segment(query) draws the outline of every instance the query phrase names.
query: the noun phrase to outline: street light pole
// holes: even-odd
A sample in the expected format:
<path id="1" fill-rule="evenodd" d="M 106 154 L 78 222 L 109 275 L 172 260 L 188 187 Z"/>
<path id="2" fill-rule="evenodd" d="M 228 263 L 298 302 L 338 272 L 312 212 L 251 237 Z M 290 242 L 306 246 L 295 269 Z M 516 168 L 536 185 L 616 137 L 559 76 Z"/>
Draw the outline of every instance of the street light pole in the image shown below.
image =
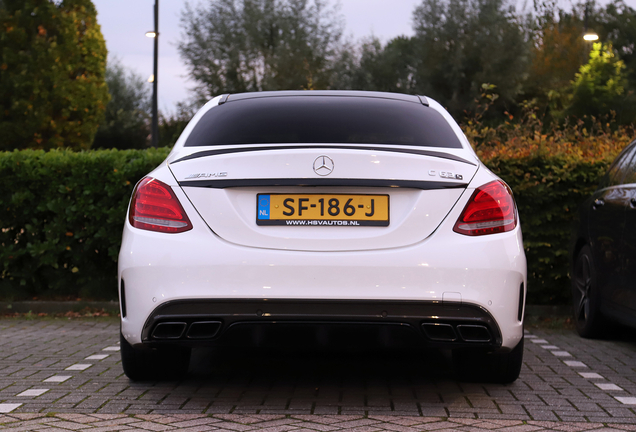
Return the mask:
<path id="1" fill-rule="evenodd" d="M 159 0 L 155 0 L 154 9 L 154 53 L 153 82 L 152 112 L 151 141 L 151 146 L 157 148 L 159 140 L 158 119 L 158 47 L 159 29 L 158 31 L 159 23 Z"/>

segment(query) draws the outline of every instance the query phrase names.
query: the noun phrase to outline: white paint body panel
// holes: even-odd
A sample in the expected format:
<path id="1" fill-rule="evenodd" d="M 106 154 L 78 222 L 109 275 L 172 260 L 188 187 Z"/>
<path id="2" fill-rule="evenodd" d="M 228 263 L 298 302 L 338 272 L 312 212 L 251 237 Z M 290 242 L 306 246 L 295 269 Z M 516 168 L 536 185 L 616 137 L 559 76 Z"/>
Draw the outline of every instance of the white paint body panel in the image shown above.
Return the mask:
<path id="1" fill-rule="evenodd" d="M 436 167 L 452 166 L 455 170 L 466 168 L 467 179 L 471 179 L 467 189 L 428 190 L 391 189 L 391 224 L 388 228 L 368 227 L 347 228 L 337 227 L 262 227 L 255 224 L 255 195 L 261 188 L 206 189 L 202 188 L 181 188 L 177 181 L 196 171 L 194 164 L 171 164 L 174 176 L 165 162 L 149 175 L 171 185 L 193 225 L 193 230 L 178 234 L 166 234 L 136 229 L 126 219 L 119 259 L 119 278 L 125 280 L 127 315 L 122 320 L 122 334 L 132 345 L 140 343 L 143 325 L 156 307 L 170 300 L 199 299 L 348 299 L 440 301 L 444 299 L 481 306 L 493 316 L 502 334 L 502 348 L 514 348 L 523 336 L 523 323 L 517 319 L 520 284 L 526 285 L 526 264 L 520 226 L 509 232 L 475 237 L 464 236 L 454 232 L 453 227 L 476 187 L 498 178 L 478 162 L 462 133 L 459 138 L 466 148 L 446 151 L 476 163 L 476 167 L 442 159 L 435 160 L 416 155 L 387 155 L 385 164 L 374 164 L 372 153 L 361 155 L 362 167 L 356 172 L 354 156 L 346 151 L 330 152 L 339 166 L 349 166 L 352 172 L 345 177 L 373 178 L 389 165 L 394 170 L 402 169 L 404 179 L 426 178 L 426 168 L 434 163 Z M 255 157 L 243 166 L 239 163 L 244 156 L 233 154 L 216 159 L 202 171 L 233 171 L 245 176 L 262 177 Z M 315 149 L 292 153 L 291 158 L 300 158 L 303 162 L 285 172 L 285 151 L 275 157 L 277 167 L 283 170 L 278 176 L 301 177 L 298 170 L 311 168 L 314 158 L 324 152 Z M 205 148 L 182 148 L 192 123 L 178 141 L 167 161 L 172 161 Z M 442 203 L 433 221 L 427 225 L 427 203 Z M 387 188 L 347 188 L 347 193 L 384 193 Z M 301 187 L 286 187 L 264 192 L 297 192 Z M 218 97 L 198 113 L 193 122 L 206 110 L 214 108 Z M 334 191 L 320 186 L 311 192 Z M 431 108 L 441 110 L 433 100 Z"/>
<path id="2" fill-rule="evenodd" d="M 430 235 L 453 207 L 463 192 L 463 188 L 427 190 L 405 188 L 317 187 L 291 187 L 227 188 L 183 187 L 184 192 L 212 231 L 227 241 L 241 245 L 273 249 L 331 251 L 383 249 L 409 245 L 422 240 Z M 258 151 L 217 155 L 173 163 L 169 166 L 177 181 L 184 181 L 194 173 L 225 173 L 224 179 L 315 179 L 321 177 L 313 171 L 314 160 L 321 155 L 327 155 L 334 160 L 335 166 L 328 179 L 366 179 L 412 180 L 442 184 L 450 184 L 458 181 L 441 177 L 440 173 L 450 172 L 461 177 L 466 185 L 477 171 L 477 165 L 430 156 L 394 153 L 388 151 L 309 148 L 301 149 Z M 256 198 L 258 193 L 309 193 L 389 194 L 390 203 L 390 225 L 386 227 L 329 227 L 257 226 L 256 221 Z M 200 183 L 205 180 L 193 180 L 192 183 Z"/>
<path id="3" fill-rule="evenodd" d="M 346 188 L 347 193 L 358 194 L 381 194 L 388 193 L 390 198 L 390 225 L 386 227 L 364 226 L 358 227 L 318 226 L 314 227 L 300 226 L 257 226 L 256 221 L 256 197 L 258 193 L 268 193 L 274 190 L 278 193 L 307 193 L 306 189 L 299 187 L 279 187 L 275 188 L 243 188 L 221 189 L 183 188 L 187 195 L 213 231 L 222 238 L 234 244 L 263 248 L 304 251 L 345 251 L 383 249 L 413 244 L 424 239 L 434 231 L 464 191 L 460 189 L 436 190 L 427 191 L 407 189 L 365 188 Z M 311 188 L 311 193 L 334 193 L 335 188 Z"/>

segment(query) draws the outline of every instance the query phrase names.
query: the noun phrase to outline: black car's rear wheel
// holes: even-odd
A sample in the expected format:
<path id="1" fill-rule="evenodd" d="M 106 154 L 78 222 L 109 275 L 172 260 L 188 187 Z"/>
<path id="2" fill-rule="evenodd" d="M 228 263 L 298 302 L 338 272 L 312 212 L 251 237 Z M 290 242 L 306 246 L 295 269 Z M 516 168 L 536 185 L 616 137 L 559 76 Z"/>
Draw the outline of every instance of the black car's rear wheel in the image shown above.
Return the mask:
<path id="1" fill-rule="evenodd" d="M 131 380 L 136 381 L 172 379 L 179 378 L 186 374 L 188 370 L 191 352 L 191 349 L 182 347 L 150 348 L 135 348 L 129 344 L 127 340 L 120 333 L 120 346 L 123 371 Z"/>
<path id="2" fill-rule="evenodd" d="M 459 349 L 453 351 L 453 362 L 456 374 L 461 381 L 474 382 L 488 382 L 505 384 L 514 382 L 519 377 L 523 361 L 524 338 L 522 338 L 516 347 L 511 351 L 507 353 L 492 353 L 485 351 L 465 350 Z"/>
<path id="3" fill-rule="evenodd" d="M 602 337 L 603 331 L 607 324 L 606 321 L 600 311 L 600 295 L 597 280 L 597 274 L 593 263 L 591 250 L 589 246 L 585 245 L 579 252 L 574 263 L 574 271 L 571 280 L 573 303 L 573 308 L 574 320 L 577 331 L 582 337 L 589 338 Z"/>

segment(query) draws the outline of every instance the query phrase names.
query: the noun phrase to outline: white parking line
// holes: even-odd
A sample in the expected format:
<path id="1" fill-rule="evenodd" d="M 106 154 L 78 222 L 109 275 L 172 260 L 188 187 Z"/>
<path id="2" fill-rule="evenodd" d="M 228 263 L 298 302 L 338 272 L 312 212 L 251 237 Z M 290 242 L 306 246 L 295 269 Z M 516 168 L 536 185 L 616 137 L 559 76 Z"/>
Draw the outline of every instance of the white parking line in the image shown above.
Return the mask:
<path id="1" fill-rule="evenodd" d="M 24 404 L 20 403 L 0 403 L 0 413 L 9 413 Z"/>
<path id="2" fill-rule="evenodd" d="M 604 377 L 597 373 L 585 372 L 579 372 L 579 373 L 583 378 L 590 379 L 604 379 Z"/>
<path id="3" fill-rule="evenodd" d="M 69 379 L 73 377 L 71 376 L 53 376 L 44 380 L 43 382 L 56 382 L 60 383 L 64 382 Z"/>
<path id="4" fill-rule="evenodd" d="M 635 405 L 636 405 L 636 397 L 615 397 L 615 399 L 624 404 Z"/>
<path id="5" fill-rule="evenodd" d="M 85 358 L 87 360 L 102 360 L 110 356 L 108 355 L 110 354 L 105 354 L 101 355 L 92 355 Z"/>
<path id="6" fill-rule="evenodd" d="M 623 389 L 615 384 L 609 383 L 595 383 L 596 386 L 602 390 L 610 391 L 613 390 L 623 391 Z"/>
<path id="7" fill-rule="evenodd" d="M 118 346 L 111 346 L 109 347 L 103 348 L 102 351 L 119 351 L 120 349 L 120 347 Z"/>
<path id="8" fill-rule="evenodd" d="M 588 367 L 587 365 L 582 362 L 578 361 L 564 361 L 565 364 L 571 367 Z"/>
<path id="9" fill-rule="evenodd" d="M 550 351 L 554 356 L 561 357 L 573 357 L 569 352 L 561 350 L 555 345 L 549 345 L 548 341 L 544 339 L 539 339 L 529 338 L 534 343 L 539 344 L 543 348 Z M 593 383 L 600 389 L 606 391 L 623 391 L 625 390 L 616 384 L 604 382 L 606 383 Z M 587 379 L 606 379 L 598 373 L 589 372 L 579 372 L 579 375 Z M 616 400 L 624 404 L 636 405 L 636 397 L 615 397 Z M 571 360 L 563 360 L 564 364 L 571 367 L 588 367 L 583 362 Z M 525 335 L 527 338 L 529 335 Z"/>
<path id="10" fill-rule="evenodd" d="M 40 396 L 50 390 L 48 389 L 29 389 L 17 395 L 19 397 L 31 397 Z"/>
<path id="11" fill-rule="evenodd" d="M 78 370 L 80 371 L 85 370 L 92 366 L 92 364 L 75 364 L 66 368 L 65 370 Z"/>

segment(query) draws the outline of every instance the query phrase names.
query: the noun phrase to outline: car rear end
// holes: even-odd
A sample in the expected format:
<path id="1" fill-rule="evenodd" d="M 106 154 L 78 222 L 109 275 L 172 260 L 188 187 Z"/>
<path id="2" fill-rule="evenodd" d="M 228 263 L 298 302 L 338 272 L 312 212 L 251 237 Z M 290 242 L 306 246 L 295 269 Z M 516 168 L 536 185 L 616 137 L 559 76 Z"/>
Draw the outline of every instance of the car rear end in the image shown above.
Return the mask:
<path id="1" fill-rule="evenodd" d="M 414 343 L 458 349 L 479 349 L 497 353 L 511 352 L 522 341 L 526 266 L 516 208 L 509 188 L 481 164 L 455 122 L 437 103 L 422 97 L 368 92 L 273 92 L 216 97 L 194 117 L 166 161 L 137 185 L 124 230 L 119 266 L 123 338 L 133 347 L 170 345 L 191 346 L 222 343 L 248 329 L 293 325 L 398 327 L 412 333 Z"/>

